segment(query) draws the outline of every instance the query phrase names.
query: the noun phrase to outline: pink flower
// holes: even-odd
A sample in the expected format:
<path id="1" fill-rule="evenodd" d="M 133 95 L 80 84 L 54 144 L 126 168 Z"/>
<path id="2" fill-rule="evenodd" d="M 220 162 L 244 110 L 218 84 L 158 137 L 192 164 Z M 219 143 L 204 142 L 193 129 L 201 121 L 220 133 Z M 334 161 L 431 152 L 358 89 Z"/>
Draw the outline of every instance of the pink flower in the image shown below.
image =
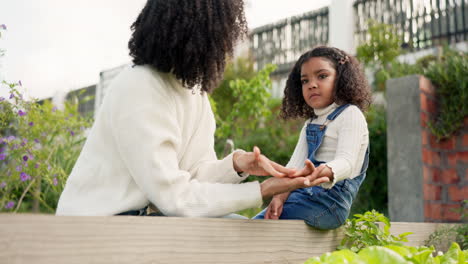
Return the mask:
<path id="1" fill-rule="evenodd" d="M 5 205 L 6 210 L 7 209 L 10 209 L 14 207 L 15 203 L 16 202 L 10 201 Z"/>
<path id="2" fill-rule="evenodd" d="M 20 175 L 21 182 L 22 180 L 23 182 L 31 179 L 31 176 L 25 173 L 26 172 L 21 172 Z"/>

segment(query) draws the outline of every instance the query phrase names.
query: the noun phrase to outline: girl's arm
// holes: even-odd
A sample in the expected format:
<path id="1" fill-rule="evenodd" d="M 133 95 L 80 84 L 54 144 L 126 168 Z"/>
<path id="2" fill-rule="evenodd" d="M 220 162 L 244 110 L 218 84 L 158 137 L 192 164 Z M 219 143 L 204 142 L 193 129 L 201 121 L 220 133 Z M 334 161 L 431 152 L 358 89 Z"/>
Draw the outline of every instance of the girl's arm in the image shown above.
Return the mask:
<path id="1" fill-rule="evenodd" d="M 355 176 L 356 166 L 362 166 L 362 164 L 357 164 L 362 149 L 367 148 L 368 142 L 368 132 L 366 120 L 362 112 L 355 106 L 349 106 L 341 115 L 337 117 L 334 122 L 338 122 L 338 139 L 335 157 L 332 161 L 326 163 L 318 175 L 330 177 L 331 182 L 321 185 L 326 188 L 331 188 L 338 181 Z"/>

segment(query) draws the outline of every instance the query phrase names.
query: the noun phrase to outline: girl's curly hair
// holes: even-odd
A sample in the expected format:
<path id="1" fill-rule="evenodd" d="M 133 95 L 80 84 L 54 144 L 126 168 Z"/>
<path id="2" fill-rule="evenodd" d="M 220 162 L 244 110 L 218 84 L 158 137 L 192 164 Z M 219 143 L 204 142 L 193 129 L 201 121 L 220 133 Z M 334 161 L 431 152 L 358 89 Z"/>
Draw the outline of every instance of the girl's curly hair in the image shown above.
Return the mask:
<path id="1" fill-rule="evenodd" d="M 340 49 L 324 46 L 318 46 L 300 56 L 290 73 L 287 80 L 282 103 L 280 116 L 285 119 L 292 118 L 315 118 L 314 110 L 306 103 L 303 97 L 301 79 L 301 68 L 303 64 L 313 57 L 319 57 L 327 59 L 336 70 L 336 76 L 334 92 L 334 101 L 338 104 L 350 103 L 356 105 L 364 112 L 370 104 L 371 100 L 370 88 L 359 63 L 356 59 Z"/>
<path id="2" fill-rule="evenodd" d="M 181 81 L 184 87 L 190 89 L 199 84 L 203 91 L 211 92 L 222 78 L 227 56 L 232 56 L 234 44 L 239 39 L 243 38 L 247 33 L 247 25 L 244 13 L 244 0 L 148 0 L 145 6 L 131 27 L 133 34 L 128 44 L 133 63 L 137 65 L 149 64 L 161 72 L 171 72 Z"/>

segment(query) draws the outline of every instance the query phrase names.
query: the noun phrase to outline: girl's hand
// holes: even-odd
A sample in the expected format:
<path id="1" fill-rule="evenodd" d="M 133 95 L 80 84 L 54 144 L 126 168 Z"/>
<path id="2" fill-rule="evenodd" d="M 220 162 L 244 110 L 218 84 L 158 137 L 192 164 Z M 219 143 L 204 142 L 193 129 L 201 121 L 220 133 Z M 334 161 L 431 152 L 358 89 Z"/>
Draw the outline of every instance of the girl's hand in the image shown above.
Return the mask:
<path id="1" fill-rule="evenodd" d="M 272 177 L 267 179 L 260 184 L 261 193 L 263 200 L 269 199 L 275 195 L 287 192 L 290 192 L 296 189 L 309 187 L 321 184 L 325 182 L 329 182 L 331 180 L 327 177 L 321 177 L 312 179 L 312 175 L 307 177 L 293 177 L 295 178 L 287 177 Z"/>
<path id="2" fill-rule="evenodd" d="M 296 170 L 286 168 L 281 165 L 274 162 L 270 160 L 266 157 L 260 153 L 260 149 L 258 147 L 254 147 L 252 152 L 235 152 L 233 156 L 233 161 L 234 169 L 238 172 L 245 172 L 253 175 L 262 176 L 267 176 L 271 175 L 275 177 L 285 177 L 294 174 Z"/>
<path id="3" fill-rule="evenodd" d="M 312 171 L 310 174 L 306 175 L 293 175 L 298 176 L 302 176 L 307 178 L 304 180 L 304 184 L 310 186 L 312 186 L 311 181 L 313 181 L 320 178 L 324 178 L 324 177 L 329 179 L 329 181 L 332 181 L 334 176 L 333 172 L 330 167 L 329 168 L 326 164 L 322 164 L 312 170 L 310 169 L 313 168 L 313 163 L 308 160 L 306 160 L 306 165 L 305 167 L 302 171 L 305 173 Z"/>
<path id="4" fill-rule="evenodd" d="M 289 195 L 289 192 L 281 194 L 279 194 L 274 196 L 269 205 L 265 213 L 264 218 L 265 219 L 274 219 L 278 220 L 281 215 L 283 210 L 283 206 Z"/>
<path id="5" fill-rule="evenodd" d="M 304 164 L 305 165 L 304 168 L 289 176 L 292 177 L 302 177 L 311 175 L 314 172 L 315 168 L 314 164 L 308 159 L 307 158 Z"/>

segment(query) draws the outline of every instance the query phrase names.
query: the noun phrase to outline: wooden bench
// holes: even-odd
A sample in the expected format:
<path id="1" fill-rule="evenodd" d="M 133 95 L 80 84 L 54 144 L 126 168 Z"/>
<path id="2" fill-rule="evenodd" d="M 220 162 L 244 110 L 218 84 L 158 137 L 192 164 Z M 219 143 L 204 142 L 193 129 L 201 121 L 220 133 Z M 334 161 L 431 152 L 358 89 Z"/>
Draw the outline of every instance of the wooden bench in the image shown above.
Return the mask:
<path id="1" fill-rule="evenodd" d="M 70 217 L 47 215 L 17 214 L 0 214 L 0 263 L 129 263 L 281 263 L 304 263 L 308 258 L 335 250 L 344 236 L 342 230 L 320 231 L 309 227 L 301 220 L 252 220 L 197 218 L 117 216 L 109 217 Z M 407 245 L 421 245 L 440 224 L 424 223 L 401 223 L 393 222 L 391 233 L 415 232 L 408 237 L 410 241 Z"/>

